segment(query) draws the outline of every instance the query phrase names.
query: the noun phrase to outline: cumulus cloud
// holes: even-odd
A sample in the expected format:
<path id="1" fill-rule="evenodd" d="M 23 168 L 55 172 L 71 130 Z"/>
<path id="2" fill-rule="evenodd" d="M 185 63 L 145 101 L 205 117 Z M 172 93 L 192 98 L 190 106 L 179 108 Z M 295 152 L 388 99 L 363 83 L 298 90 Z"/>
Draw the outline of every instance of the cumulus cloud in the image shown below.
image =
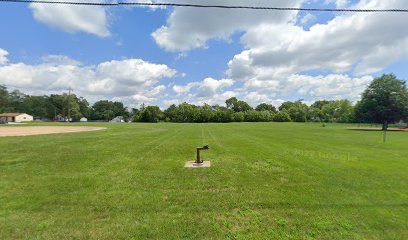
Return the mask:
<path id="1" fill-rule="evenodd" d="M 325 0 L 326 4 L 329 4 L 333 3 L 335 4 L 337 8 L 344 8 L 348 6 L 349 6 L 350 2 L 350 0 Z"/>
<path id="2" fill-rule="evenodd" d="M 231 79 L 221 79 L 219 80 L 211 78 L 207 78 L 199 82 L 192 82 L 186 85 L 173 85 L 173 91 L 177 93 L 178 99 L 167 99 L 162 102 L 166 105 L 177 104 L 184 102 L 187 102 L 200 105 L 205 103 L 210 104 L 220 104 L 224 103 L 226 99 L 237 95 L 240 93 L 230 90 L 224 91 L 228 88 L 232 87 L 235 82 Z"/>
<path id="3" fill-rule="evenodd" d="M 303 26 L 308 24 L 313 23 L 317 20 L 317 17 L 315 15 L 308 13 L 300 19 L 300 24 Z"/>
<path id="4" fill-rule="evenodd" d="M 90 6 L 66 5 L 59 5 L 37 4 L 31 3 L 30 8 L 32 9 L 34 18 L 38 21 L 50 26 L 70 33 L 83 32 L 99 36 L 100 37 L 106 37 L 110 35 L 108 27 L 107 13 L 105 8 L 97 6 L 89 7 Z"/>
<path id="5" fill-rule="evenodd" d="M 283 24 L 262 24 L 249 30 L 243 35 L 241 40 L 245 47 L 243 51 L 235 56 L 228 64 L 227 76 L 243 82 L 247 100 L 254 103 L 263 100 L 271 100 L 276 97 L 281 98 L 295 97 L 310 99 L 348 99 L 354 101 L 359 99 L 361 93 L 374 78 L 369 75 L 382 70 L 389 65 L 402 58 L 408 56 L 408 32 L 403 30 L 408 17 L 404 15 L 370 14 L 366 15 L 358 14 L 347 14 L 338 16 L 325 24 L 317 24 L 306 30 L 290 22 Z M 400 0 L 382 1 L 368 1 L 362 0 L 354 8 L 393 8 L 403 7 L 404 2 Z M 304 73 L 312 70 L 316 70 L 328 73 L 324 75 L 310 76 Z"/>
<path id="6" fill-rule="evenodd" d="M 152 33 L 152 37 L 161 48 L 167 51 L 181 52 L 181 56 L 187 56 L 185 52 L 197 48 L 205 48 L 211 39 L 230 41 L 233 33 L 242 33 L 240 41 L 244 48 L 228 62 L 225 79 L 206 78 L 202 81 L 170 86 L 177 96 L 165 100 L 166 87 L 159 83 L 160 79 L 175 76 L 176 72 L 165 65 L 153 64 L 139 59 L 115 60 L 101 63 L 94 66 L 84 66 L 79 62 L 63 56 L 53 55 L 44 57 L 42 65 L 29 65 L 22 63 L 8 64 L 7 52 L 0 50 L 0 83 L 13 84 L 17 87 L 31 86 L 35 89 L 66 89 L 67 85 L 79 85 L 80 90 L 92 96 L 104 95 L 119 96 L 127 101 L 152 102 L 159 98 L 163 99 L 164 104 L 188 102 L 195 103 L 223 104 L 226 99 L 233 96 L 239 97 L 254 105 L 265 102 L 277 105 L 284 99 L 299 97 L 310 99 L 332 99 L 347 98 L 351 100 L 357 100 L 364 89 L 372 79 L 371 74 L 381 71 L 387 66 L 400 59 L 408 57 L 408 33 L 405 29 L 408 16 L 401 14 L 383 14 L 377 13 L 355 14 L 350 13 L 337 15 L 327 22 L 316 24 L 306 29 L 302 25 L 309 25 L 320 20 L 309 13 L 301 18 L 297 11 L 283 12 L 182 8 L 174 8 L 168 18 L 166 24 Z M 69 32 L 86 32 L 102 37 L 109 35 L 106 11 L 102 8 L 77 8 L 63 7 L 41 8 L 41 5 L 31 5 L 35 17 L 40 21 Z M 336 7 L 371 8 L 379 9 L 392 8 L 404 8 L 406 4 L 404 0 L 361 0 L 355 4 L 348 0 L 325 0 L 327 4 L 336 4 Z M 251 1 L 251 5 L 268 6 L 299 7 L 306 1 L 262 0 Z M 220 0 L 208 0 L 205 4 L 223 4 L 246 5 L 249 1 L 239 0 L 230 3 Z M 306 74 L 313 71 L 314 77 Z M 174 2 L 185 2 L 180 0 Z"/>
<path id="7" fill-rule="evenodd" d="M 198 82 L 192 82 L 188 84 L 183 86 L 179 85 L 175 85 L 172 87 L 173 91 L 177 93 L 177 95 L 179 95 L 189 92 L 191 89 L 199 84 Z"/>
<path id="8" fill-rule="evenodd" d="M 127 59 L 119 61 L 114 60 L 94 65 L 85 66 L 76 61 L 64 56 L 46 56 L 43 63 L 37 65 L 33 65 L 22 63 L 11 63 L 0 66 L 0 83 L 12 88 L 16 88 L 32 94 L 47 94 L 55 92 L 59 93 L 66 90 L 69 87 L 73 87 L 76 93 L 80 95 L 91 99 L 104 98 L 119 98 L 133 102 L 138 101 L 143 102 L 149 102 L 153 101 L 162 94 L 166 87 L 159 84 L 161 79 L 170 78 L 176 75 L 176 71 L 165 65 L 152 63 L 139 59 Z M 50 62 L 51 59 L 59 60 L 60 61 Z"/>
<path id="9" fill-rule="evenodd" d="M 8 52 L 5 50 L 0 48 L 0 65 L 5 64 L 9 61 L 8 60 L 7 58 Z"/>
<path id="10" fill-rule="evenodd" d="M 158 85 L 160 86 L 157 86 L 141 93 L 136 94 L 132 96 L 131 95 L 131 100 L 133 100 L 129 102 L 144 103 L 151 103 L 155 101 L 162 96 L 162 95 L 166 89 L 166 86 L 162 85 Z"/>
<path id="11" fill-rule="evenodd" d="M 174 85 L 173 87 L 173 91 L 177 93 L 178 95 L 188 93 L 195 87 L 198 92 L 196 96 L 200 98 L 210 98 L 224 89 L 228 87 L 231 87 L 234 83 L 235 82 L 231 79 L 224 79 L 218 80 L 211 78 L 207 78 L 200 82 L 192 82 L 188 84 L 183 86 L 179 85 Z"/>
<path id="12" fill-rule="evenodd" d="M 197 105 L 209 104 L 210 105 L 220 105 L 224 106 L 225 104 L 225 100 L 230 98 L 239 96 L 239 92 L 235 90 L 232 90 L 228 91 L 215 93 L 211 98 L 207 97 L 195 97 L 193 98 L 189 101 L 187 101 Z"/>
<path id="13" fill-rule="evenodd" d="M 232 34 L 239 32 L 244 32 L 259 24 L 264 23 L 276 24 L 285 23 L 292 20 L 297 14 L 297 12 L 284 11 L 278 12 L 261 11 L 241 10 L 209 9 L 183 8 L 176 8 L 171 14 L 167 21 L 167 25 L 163 26 L 155 31 L 152 35 L 158 45 L 162 48 L 168 51 L 187 51 L 196 48 L 201 48 L 206 47 L 207 41 L 214 38 L 216 39 L 229 40 Z M 302 0 L 287 1 L 285 0 L 276 0 L 272 3 L 268 0 L 254 0 L 250 2 L 251 6 L 265 6 L 300 7 Z M 236 0 L 231 2 L 227 2 L 222 0 L 207 0 L 204 4 L 213 5 L 248 5 L 248 1 L 242 0 Z"/>
<path id="14" fill-rule="evenodd" d="M 279 106 L 285 101 L 281 99 L 290 99 L 295 100 L 299 98 L 313 99 L 317 100 L 322 99 L 332 100 L 345 99 L 356 101 L 360 99 L 360 95 L 373 79 L 373 76 L 354 77 L 344 74 L 335 74 L 312 76 L 298 74 L 293 74 L 284 79 L 268 80 L 248 79 L 242 87 L 236 87 L 233 80 L 229 79 L 224 79 L 218 80 L 210 78 L 205 79 L 199 82 L 194 82 L 184 85 L 177 85 L 173 86 L 173 91 L 177 93 L 177 98 L 169 99 L 165 99 L 163 102 L 165 106 L 187 102 L 197 104 L 201 104 L 205 103 L 212 104 L 224 104 L 225 100 L 231 97 L 237 97 L 244 100 L 254 107 L 261 103 L 267 103 Z"/>
<path id="15" fill-rule="evenodd" d="M 362 93 L 373 79 L 372 76 L 355 77 L 355 78 L 342 74 L 334 74 L 313 76 L 294 74 L 284 79 L 274 80 L 261 80 L 253 79 L 246 81 L 241 91 L 242 98 L 253 106 L 265 102 L 278 106 L 284 101 L 280 98 L 286 99 L 295 97 L 296 98 L 304 98 L 317 100 L 321 99 L 330 100 L 348 99 L 352 101 L 356 101 L 360 99 Z"/>
<path id="16" fill-rule="evenodd" d="M 255 108 L 257 106 L 262 103 L 264 103 L 271 104 L 277 108 L 282 105 L 282 103 L 286 101 L 286 100 L 281 99 L 272 97 L 270 96 L 272 95 L 260 93 L 256 91 L 252 92 L 244 92 L 240 97 L 250 105 Z"/>
<path id="17" fill-rule="evenodd" d="M 46 55 L 41 58 L 44 64 L 45 63 L 57 65 L 74 65 L 74 66 L 82 64 L 80 62 L 63 55 Z"/>
<path id="18" fill-rule="evenodd" d="M 270 97 L 280 97 L 297 96 L 301 98 L 323 99 L 349 99 L 355 101 L 359 99 L 360 95 L 373 79 L 373 76 L 366 76 L 353 78 L 347 75 L 334 74 L 313 76 L 294 74 L 285 79 L 275 80 L 259 80 L 253 79 L 246 82 L 244 86 L 246 91 L 255 92 L 261 95 L 266 95 Z"/>
<path id="19" fill-rule="evenodd" d="M 97 66 L 96 70 L 96 74 L 100 79 L 104 79 L 127 86 L 132 86 L 136 85 L 141 86 L 150 86 L 158 81 L 157 79 L 165 77 L 171 77 L 175 75 L 176 71 L 171 69 L 166 65 L 152 64 L 143 60 L 139 59 L 129 59 L 125 60 L 117 61 L 115 60 L 111 61 L 102 63 Z"/>
<path id="20" fill-rule="evenodd" d="M 199 85 L 198 90 L 199 88 L 199 94 L 198 92 L 197 97 L 202 98 L 209 98 L 213 97 L 224 89 L 228 87 L 231 87 L 234 83 L 234 81 L 230 79 L 224 79 L 218 80 L 211 78 L 205 78 Z"/>
<path id="21" fill-rule="evenodd" d="M 243 96 L 243 100 L 250 104 L 252 106 L 256 106 L 261 103 L 269 103 L 273 102 L 272 98 L 267 94 L 262 94 L 258 92 L 249 92 Z"/>
<path id="22" fill-rule="evenodd" d="M 305 30 L 302 25 L 308 25 L 317 20 L 313 15 L 307 14 L 300 19 L 297 12 L 274 13 L 258 11 L 230 11 L 226 10 L 177 8 L 171 13 L 166 24 L 152 34 L 158 45 L 168 51 L 187 51 L 192 49 L 206 47 L 209 39 L 220 39 L 228 41 L 233 33 L 242 32 L 243 34 L 240 40 L 244 49 L 230 60 L 226 73 L 228 78 L 243 82 L 244 89 L 230 90 L 249 101 L 258 102 L 263 100 L 273 101 L 277 98 L 299 96 L 307 98 L 325 98 L 332 99 L 345 98 L 356 100 L 367 85 L 373 78 L 369 75 L 381 71 L 390 64 L 408 56 L 408 32 L 404 31 L 408 16 L 401 14 L 356 14 L 350 13 L 337 15 L 327 22 L 316 24 Z M 371 8 L 375 9 L 402 8 L 406 5 L 404 0 L 381 1 L 377 0 L 362 0 L 358 2 L 346 0 L 327 0 L 325 4 L 334 4 L 339 8 Z M 287 2 L 283 1 L 254 1 L 250 5 L 267 5 L 299 7 L 304 1 Z M 180 95 L 190 92 L 199 87 L 195 83 L 184 86 L 173 86 L 173 90 Z M 324 74 L 316 76 L 306 75 L 311 71 Z M 245 5 L 245 1 L 234 1 L 233 5 Z M 226 2 L 213 0 L 207 4 L 218 4 Z M 211 89 L 207 92 L 211 96 Z M 205 90 L 201 94 L 206 95 Z"/>
<path id="23" fill-rule="evenodd" d="M 348 14 L 337 16 L 326 24 L 317 24 L 306 30 L 292 23 L 280 24 L 263 24 L 251 29 L 245 33 L 242 39 L 246 49 L 232 59 L 229 63 L 228 73 L 231 78 L 250 79 L 255 77 L 259 79 L 268 79 L 295 74 L 310 70 L 324 70 L 339 73 L 352 72 L 357 75 L 362 75 L 374 73 L 383 69 L 390 64 L 408 55 L 408 32 L 404 31 L 408 16 L 397 14 L 392 15 L 384 14 Z M 405 2 L 401 0 L 384 1 L 374 0 L 372 1 L 362 1 L 354 7 L 359 8 L 396 8 L 403 7 Z"/>

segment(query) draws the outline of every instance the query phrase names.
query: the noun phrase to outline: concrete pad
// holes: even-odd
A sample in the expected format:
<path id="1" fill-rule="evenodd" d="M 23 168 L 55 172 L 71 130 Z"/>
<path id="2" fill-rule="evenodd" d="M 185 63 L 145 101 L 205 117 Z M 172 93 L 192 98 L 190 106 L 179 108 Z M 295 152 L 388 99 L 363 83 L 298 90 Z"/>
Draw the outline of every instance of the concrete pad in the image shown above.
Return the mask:
<path id="1" fill-rule="evenodd" d="M 211 162 L 209 161 L 205 161 L 202 163 L 197 163 L 194 161 L 190 161 L 185 164 L 185 168 L 206 168 L 211 167 Z"/>

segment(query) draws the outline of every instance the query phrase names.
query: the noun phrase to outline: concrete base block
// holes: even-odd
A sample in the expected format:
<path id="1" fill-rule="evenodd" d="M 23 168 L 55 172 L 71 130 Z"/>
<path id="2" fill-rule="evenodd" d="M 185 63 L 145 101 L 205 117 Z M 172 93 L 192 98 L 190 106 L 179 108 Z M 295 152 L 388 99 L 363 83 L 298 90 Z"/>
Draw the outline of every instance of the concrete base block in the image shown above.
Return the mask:
<path id="1" fill-rule="evenodd" d="M 211 167 L 211 162 L 209 161 L 205 161 L 202 163 L 197 163 L 194 161 L 190 161 L 185 164 L 185 168 L 206 168 Z"/>

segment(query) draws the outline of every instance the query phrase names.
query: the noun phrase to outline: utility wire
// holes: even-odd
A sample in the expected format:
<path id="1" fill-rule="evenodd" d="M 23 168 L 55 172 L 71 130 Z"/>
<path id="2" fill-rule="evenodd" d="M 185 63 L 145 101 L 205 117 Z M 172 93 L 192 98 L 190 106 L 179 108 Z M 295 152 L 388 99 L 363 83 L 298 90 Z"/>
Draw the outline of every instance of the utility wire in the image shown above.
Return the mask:
<path id="1" fill-rule="evenodd" d="M 211 5 L 199 4 L 177 3 L 162 3 L 140 2 L 86 2 L 64 1 L 56 1 L 34 0 L 0 0 L 0 3 L 26 3 L 41 4 L 45 4 L 72 5 L 95 6 L 135 6 L 158 7 L 181 7 L 204 8 L 233 9 L 263 10 L 282 11 L 297 11 L 320 12 L 350 12 L 371 13 L 380 12 L 403 13 L 408 13 L 408 9 L 362 9 L 342 8 L 338 9 L 330 8 L 304 8 L 282 7 L 253 6 L 224 5 Z"/>

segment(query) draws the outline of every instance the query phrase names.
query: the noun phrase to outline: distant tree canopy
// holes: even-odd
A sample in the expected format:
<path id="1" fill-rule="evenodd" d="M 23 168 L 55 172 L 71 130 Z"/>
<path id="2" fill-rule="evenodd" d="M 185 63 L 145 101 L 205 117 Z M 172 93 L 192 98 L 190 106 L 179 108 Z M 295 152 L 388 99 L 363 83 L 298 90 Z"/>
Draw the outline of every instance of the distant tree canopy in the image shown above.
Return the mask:
<path id="1" fill-rule="evenodd" d="M 9 92 L 6 87 L 0 85 L 0 112 L 24 112 L 32 115 L 37 118 L 50 120 L 64 118 L 68 115 L 68 104 L 70 108 L 70 115 L 75 120 L 79 120 L 82 116 L 94 120 L 107 121 L 121 115 L 125 120 L 129 119 L 136 122 L 157 122 L 162 121 L 184 123 L 233 122 L 268 122 L 272 121 L 279 122 L 337 122 L 344 123 L 357 122 L 380 123 L 390 123 L 408 119 L 408 95 L 406 86 L 404 81 L 397 79 L 395 75 L 391 74 L 374 79 L 362 95 L 362 99 L 354 106 L 350 100 L 319 100 L 308 106 L 301 100 L 284 102 L 277 110 L 272 104 L 261 103 L 254 109 L 246 102 L 233 97 L 226 100 L 224 106 L 206 104 L 199 106 L 187 103 L 182 103 L 178 105 L 173 104 L 163 111 L 157 106 L 146 106 L 142 104 L 140 108 L 133 108 L 129 111 L 122 102 L 117 102 L 106 100 L 97 101 L 91 107 L 87 100 L 74 94 L 69 96 L 65 93 L 61 95 L 39 96 L 32 96 L 24 94 L 17 90 Z"/>
<path id="2" fill-rule="evenodd" d="M 235 112 L 244 112 L 250 110 L 252 110 L 252 107 L 247 103 L 245 101 L 239 100 L 235 97 L 233 97 L 226 100 L 226 104 L 227 108 L 232 110 Z"/>
<path id="3" fill-rule="evenodd" d="M 9 112 L 17 112 L 26 113 L 34 116 L 35 118 L 53 120 L 60 120 L 68 118 L 68 105 L 70 110 L 70 115 L 73 120 L 78 120 L 83 117 L 90 118 L 96 120 L 109 120 L 117 116 L 122 116 L 127 117 L 130 115 L 121 102 L 100 101 L 95 103 L 94 106 L 90 107 L 88 101 L 84 98 L 78 97 L 74 94 L 69 95 L 66 93 L 60 95 L 56 94 L 52 94 L 48 96 L 32 96 L 24 94 L 17 90 L 9 92 L 6 87 L 0 85 L 0 113 Z"/>
<path id="4" fill-rule="evenodd" d="M 295 122 L 305 122 L 309 120 L 308 117 L 308 113 L 309 109 L 307 105 L 302 102 L 302 100 L 299 100 L 294 102 L 287 101 L 289 102 L 285 102 L 279 107 L 279 111 L 288 113 L 291 120 Z"/>
<path id="5" fill-rule="evenodd" d="M 270 111 L 276 113 L 277 111 L 275 107 L 271 104 L 263 103 L 259 104 L 255 109 L 257 111 Z"/>
<path id="6" fill-rule="evenodd" d="M 121 102 L 114 102 L 106 100 L 100 100 L 102 101 L 95 102 L 90 111 L 91 119 L 94 120 L 110 120 L 118 116 L 121 116 L 127 119 L 129 116 L 129 114 L 127 110 Z"/>
<path id="7" fill-rule="evenodd" d="M 361 101 L 357 103 L 355 110 L 356 112 L 356 117 L 363 122 L 370 122 L 383 123 L 383 128 L 387 128 L 387 124 L 408 118 L 408 93 L 405 81 L 397 79 L 395 75 L 390 74 L 388 75 L 384 75 L 373 80 L 373 81 L 363 93 Z"/>
<path id="8" fill-rule="evenodd" d="M 163 112 L 162 112 L 158 106 L 148 106 L 146 107 L 138 113 L 138 117 L 137 120 L 141 122 L 158 122 L 164 118 Z"/>

